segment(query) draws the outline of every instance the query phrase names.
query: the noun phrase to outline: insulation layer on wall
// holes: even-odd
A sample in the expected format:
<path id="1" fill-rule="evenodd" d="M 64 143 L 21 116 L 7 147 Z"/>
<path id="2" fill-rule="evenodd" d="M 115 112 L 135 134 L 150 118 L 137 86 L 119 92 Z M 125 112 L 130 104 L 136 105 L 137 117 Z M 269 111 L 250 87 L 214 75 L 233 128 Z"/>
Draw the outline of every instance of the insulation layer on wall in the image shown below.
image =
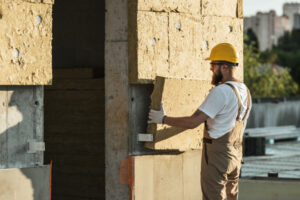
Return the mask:
<path id="1" fill-rule="evenodd" d="M 143 156 L 134 157 L 134 190 L 133 188 L 135 200 L 164 200 L 168 199 L 177 200 L 197 200 L 201 199 L 200 171 L 201 165 L 201 150 L 196 150 L 194 151 L 189 151 L 182 154 L 176 155 Z"/>
<path id="2" fill-rule="evenodd" d="M 179 1 L 170 1 L 158 0 L 149 2 L 144 0 L 129 1 L 129 60 L 130 70 L 129 74 L 131 83 L 146 83 L 153 82 L 156 76 L 162 76 L 172 78 L 177 78 L 207 80 L 211 78 L 209 70 L 209 62 L 204 60 L 209 54 L 212 48 L 217 44 L 223 42 L 229 42 L 235 46 L 240 55 L 240 66 L 238 72 L 238 78 L 242 79 L 243 31 L 242 4 L 242 0 L 201 0 L 195 1 L 189 0 Z"/>
<path id="3" fill-rule="evenodd" d="M 174 117 L 189 116 L 193 114 L 199 107 L 211 88 L 210 81 L 196 80 L 178 79 L 157 77 L 155 83 L 154 90 L 151 97 L 152 102 L 151 107 L 152 109 L 159 110 L 162 104 L 167 115 Z M 200 126 L 194 129 L 190 129 L 186 130 L 172 127 L 160 124 L 150 124 L 148 127 L 148 133 L 154 134 L 154 142 L 146 143 L 146 147 L 149 148 L 159 150 L 174 150 L 185 151 L 191 149 L 200 149 L 203 135 L 203 125 Z"/>
<path id="4" fill-rule="evenodd" d="M 40 1 L 38 0 L 0 0 L 0 43 L 1 47 L 0 52 L 0 85 L 42 85 L 51 84 L 52 76 L 52 47 L 51 43 L 52 39 L 52 8 L 53 0 Z"/>

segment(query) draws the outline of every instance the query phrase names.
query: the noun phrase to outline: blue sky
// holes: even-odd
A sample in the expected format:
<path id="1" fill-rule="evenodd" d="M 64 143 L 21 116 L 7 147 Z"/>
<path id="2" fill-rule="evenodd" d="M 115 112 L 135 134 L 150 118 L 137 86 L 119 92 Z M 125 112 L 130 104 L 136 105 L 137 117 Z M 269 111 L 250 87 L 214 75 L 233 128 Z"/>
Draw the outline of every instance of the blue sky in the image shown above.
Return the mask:
<path id="1" fill-rule="evenodd" d="M 270 10 L 272 9 L 276 11 L 277 15 L 282 15 L 282 8 L 284 3 L 288 3 L 295 2 L 300 3 L 300 0 L 243 0 L 244 2 L 244 15 L 247 16 L 255 15 L 257 13 L 255 12 L 261 11 L 265 12 Z"/>

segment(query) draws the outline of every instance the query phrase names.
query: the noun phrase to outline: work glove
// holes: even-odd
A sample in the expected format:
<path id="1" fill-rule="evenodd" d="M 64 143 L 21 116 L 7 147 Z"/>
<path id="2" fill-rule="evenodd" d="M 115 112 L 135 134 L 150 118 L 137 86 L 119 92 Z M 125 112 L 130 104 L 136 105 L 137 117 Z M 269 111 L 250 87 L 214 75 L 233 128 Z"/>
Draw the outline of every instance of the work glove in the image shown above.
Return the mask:
<path id="1" fill-rule="evenodd" d="M 153 123 L 162 124 L 165 116 L 166 116 L 164 110 L 163 105 L 161 105 L 161 109 L 158 111 L 151 109 L 149 113 L 149 118 L 148 123 Z"/>

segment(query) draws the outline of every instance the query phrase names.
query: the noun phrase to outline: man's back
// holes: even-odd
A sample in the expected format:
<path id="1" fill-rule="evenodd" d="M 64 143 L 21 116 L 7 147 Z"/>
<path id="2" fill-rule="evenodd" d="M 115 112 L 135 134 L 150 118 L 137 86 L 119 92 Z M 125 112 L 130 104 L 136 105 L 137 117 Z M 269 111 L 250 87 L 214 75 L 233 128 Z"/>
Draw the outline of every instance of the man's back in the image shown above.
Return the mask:
<path id="1" fill-rule="evenodd" d="M 219 85 L 212 89 L 210 93 L 206 99 L 198 109 L 203 112 L 209 116 L 207 123 L 208 132 L 212 138 L 218 138 L 222 136 L 227 133 L 234 127 L 238 111 L 238 99 L 233 89 L 228 85 L 226 83 L 233 85 L 236 89 L 240 97 L 242 105 L 239 119 L 241 120 L 244 116 L 247 108 L 248 99 L 248 95 L 247 88 L 244 83 L 238 82 L 229 81 L 225 83 L 220 85 Z M 250 107 L 251 110 L 251 104 Z"/>

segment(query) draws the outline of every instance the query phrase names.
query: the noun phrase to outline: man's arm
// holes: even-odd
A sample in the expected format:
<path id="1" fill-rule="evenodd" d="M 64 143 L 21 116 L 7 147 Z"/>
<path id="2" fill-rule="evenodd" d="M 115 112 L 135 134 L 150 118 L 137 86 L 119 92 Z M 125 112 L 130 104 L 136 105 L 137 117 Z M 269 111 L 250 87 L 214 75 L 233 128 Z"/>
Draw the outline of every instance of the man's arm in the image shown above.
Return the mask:
<path id="1" fill-rule="evenodd" d="M 166 116 L 164 110 L 162 106 L 160 111 L 152 110 L 150 110 L 148 123 L 162 123 L 166 124 L 170 126 L 187 129 L 194 129 L 209 118 L 206 114 L 199 110 L 195 111 L 195 112 L 193 115 L 185 117 L 170 117 Z"/>
<path id="2" fill-rule="evenodd" d="M 193 129 L 199 126 L 200 124 L 204 122 L 209 118 L 206 114 L 199 110 L 196 110 L 194 114 L 188 117 L 171 117 L 165 116 L 164 123 L 170 126 L 187 129 Z"/>

